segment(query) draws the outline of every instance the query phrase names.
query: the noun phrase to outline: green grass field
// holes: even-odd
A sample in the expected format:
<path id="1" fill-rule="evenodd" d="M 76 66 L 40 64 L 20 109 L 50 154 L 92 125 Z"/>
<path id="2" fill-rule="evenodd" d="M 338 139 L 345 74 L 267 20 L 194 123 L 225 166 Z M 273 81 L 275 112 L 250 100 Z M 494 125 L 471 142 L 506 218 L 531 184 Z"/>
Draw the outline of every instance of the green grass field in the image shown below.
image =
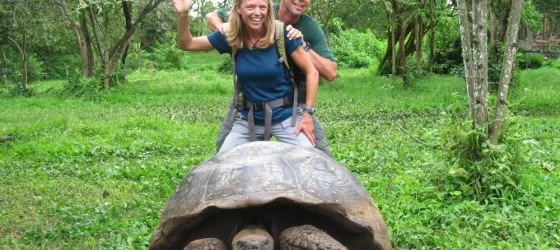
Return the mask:
<path id="1" fill-rule="evenodd" d="M 10 97 L 5 90 L 0 93 L 0 136 L 14 134 L 17 140 L 0 144 L 0 249 L 146 249 L 152 232 L 171 193 L 193 166 L 211 157 L 214 152 L 215 138 L 232 94 L 231 77 L 203 64 L 220 62 L 221 58 L 211 54 L 212 60 L 204 60 L 204 54 L 196 54 L 196 67 L 184 72 L 160 72 L 142 71 L 132 73 L 126 86 L 88 98 L 63 98 L 49 90 L 62 88 L 62 81 L 48 81 L 31 84 L 39 93 L 32 98 Z M 435 171 L 447 166 L 446 152 L 430 145 L 439 145 L 449 120 L 449 107 L 459 105 L 468 108 L 463 80 L 448 76 L 430 76 L 405 89 L 399 85 L 393 87 L 389 78 L 374 76 L 366 70 L 340 70 L 337 81 L 321 85 L 317 102 L 318 116 L 326 130 L 326 135 L 336 159 L 355 173 L 380 207 L 396 249 L 560 249 L 560 175 L 557 168 L 560 160 L 560 69 L 544 69 L 522 72 L 519 86 L 512 87 L 509 100 L 515 128 L 526 137 L 523 142 L 531 145 L 526 165 L 517 166 L 520 176 L 515 196 L 488 203 L 467 200 L 451 203 L 439 200 L 437 183 L 429 181 L 444 173 Z"/>

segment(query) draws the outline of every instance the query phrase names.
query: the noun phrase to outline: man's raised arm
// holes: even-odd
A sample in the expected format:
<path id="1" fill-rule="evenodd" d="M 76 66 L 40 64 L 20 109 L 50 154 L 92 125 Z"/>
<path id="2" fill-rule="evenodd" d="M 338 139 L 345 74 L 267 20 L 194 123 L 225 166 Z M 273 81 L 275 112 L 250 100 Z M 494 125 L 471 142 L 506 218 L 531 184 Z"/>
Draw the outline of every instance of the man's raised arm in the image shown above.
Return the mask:
<path id="1" fill-rule="evenodd" d="M 308 52 L 316 69 L 321 77 L 330 82 L 331 82 L 336 79 L 337 73 L 337 63 L 327 58 L 321 56 L 311 49 Z"/>
<path id="2" fill-rule="evenodd" d="M 215 31 L 219 29 L 224 22 L 219 16 L 217 11 L 215 11 L 208 14 L 206 15 L 209 27 L 212 31 Z"/>

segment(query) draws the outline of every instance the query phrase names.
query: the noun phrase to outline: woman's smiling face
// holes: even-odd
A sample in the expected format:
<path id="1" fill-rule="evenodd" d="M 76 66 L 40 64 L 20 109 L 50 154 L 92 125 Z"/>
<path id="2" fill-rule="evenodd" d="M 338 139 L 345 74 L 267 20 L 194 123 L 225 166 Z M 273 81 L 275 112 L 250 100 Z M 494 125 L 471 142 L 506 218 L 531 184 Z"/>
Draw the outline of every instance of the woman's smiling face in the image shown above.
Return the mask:
<path id="1" fill-rule="evenodd" d="M 238 13 L 240 14 L 243 22 L 248 29 L 253 30 L 260 31 L 266 19 L 269 6 L 269 0 L 242 0 L 241 4 L 236 8 Z"/>

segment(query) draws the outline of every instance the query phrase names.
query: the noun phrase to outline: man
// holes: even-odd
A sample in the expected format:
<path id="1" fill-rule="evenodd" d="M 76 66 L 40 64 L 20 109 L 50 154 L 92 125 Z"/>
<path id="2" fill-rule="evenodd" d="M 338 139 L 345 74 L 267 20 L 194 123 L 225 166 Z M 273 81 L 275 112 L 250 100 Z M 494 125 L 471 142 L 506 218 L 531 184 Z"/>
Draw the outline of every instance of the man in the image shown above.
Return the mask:
<path id="1" fill-rule="evenodd" d="M 333 54 L 329 47 L 324 34 L 317 22 L 305 13 L 312 0 L 283 0 L 278 4 L 273 5 L 275 16 L 280 20 L 288 25 L 290 25 L 302 32 L 305 42 L 303 45 L 312 59 L 313 64 L 319 73 L 321 77 L 329 81 L 333 81 L 336 77 L 337 73 L 337 65 Z M 315 139 L 315 147 L 323 151 L 333 158 L 334 158 L 326 140 L 323 129 L 315 115 L 312 115 L 313 120 Z M 223 33 L 224 26 L 228 24 L 223 21 L 229 19 L 229 10 L 221 9 L 207 15 L 209 26 L 212 30 L 219 30 Z M 222 123 L 222 127 L 218 134 L 216 144 L 218 152 L 221 147 L 223 142 L 231 130 L 234 119 L 231 117 L 235 104 L 231 103 L 226 116 Z M 295 79 L 299 86 L 299 101 L 300 105 L 305 105 L 305 76 L 300 69 L 293 66 Z M 292 61 L 289 65 L 295 65 Z"/>

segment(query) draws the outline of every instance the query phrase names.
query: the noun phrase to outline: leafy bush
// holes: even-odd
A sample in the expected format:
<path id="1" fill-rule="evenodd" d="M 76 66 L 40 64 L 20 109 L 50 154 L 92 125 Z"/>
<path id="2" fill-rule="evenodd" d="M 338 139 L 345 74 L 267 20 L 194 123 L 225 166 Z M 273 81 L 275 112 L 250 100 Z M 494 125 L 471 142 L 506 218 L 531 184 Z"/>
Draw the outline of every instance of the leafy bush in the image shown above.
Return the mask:
<path id="1" fill-rule="evenodd" d="M 232 61 L 231 57 L 225 57 L 219 65 L 218 64 L 217 71 L 220 73 L 228 74 L 232 72 Z"/>
<path id="2" fill-rule="evenodd" d="M 98 77 L 93 77 L 87 78 L 80 72 L 76 70 L 72 73 L 68 73 L 66 78 L 63 83 L 63 87 L 59 92 L 61 96 L 68 97 L 83 97 L 91 99 L 97 95 L 100 90 L 101 86 L 101 82 Z"/>
<path id="3" fill-rule="evenodd" d="M 543 66 L 545 60 L 544 58 L 541 54 L 535 53 L 525 53 L 519 52 L 521 53 L 517 53 L 516 58 L 517 64 L 520 69 L 537 69 Z"/>
<path id="4" fill-rule="evenodd" d="M 445 138 L 443 142 L 444 148 L 450 152 L 449 157 L 450 166 L 441 166 L 432 174 L 439 190 L 439 198 L 443 200 L 456 201 L 467 199 L 473 199 L 481 202 L 495 201 L 507 195 L 515 195 L 515 189 L 517 185 L 519 168 L 527 163 L 529 156 L 526 140 L 527 136 L 522 131 L 515 122 L 516 118 L 508 113 L 508 118 L 502 126 L 499 143 L 495 145 L 490 143 L 484 129 L 472 127 L 472 120 L 464 119 L 468 116 L 465 109 L 456 104 L 452 104 L 448 109 L 448 129 L 441 138 Z"/>
<path id="5" fill-rule="evenodd" d="M 182 70 L 187 68 L 188 62 L 188 58 L 184 51 L 177 49 L 176 42 L 176 34 L 171 32 L 167 34 L 167 39 L 163 42 L 156 41 L 155 45 L 148 57 L 151 62 L 152 62 L 155 69 L 162 70 Z"/>
<path id="6" fill-rule="evenodd" d="M 451 74 L 463 77 L 464 78 L 464 69 L 463 63 L 461 42 L 460 38 L 456 38 L 456 39 L 445 45 L 440 47 L 436 46 L 435 48 L 432 69 L 433 72 L 439 74 Z"/>
<path id="7" fill-rule="evenodd" d="M 558 59 L 548 60 L 544 63 L 544 66 L 560 69 L 560 58 L 556 58 Z"/>
<path id="8" fill-rule="evenodd" d="M 46 75 L 43 71 L 43 62 L 38 60 L 35 55 L 28 54 L 27 69 L 27 79 L 28 83 L 40 80 L 44 80 Z M 9 56 L 8 52 L 8 69 L 7 76 L 11 81 L 16 82 L 21 82 L 22 77 L 21 58 L 15 55 Z"/>
<path id="9" fill-rule="evenodd" d="M 384 41 L 377 39 L 372 32 L 361 33 L 354 29 L 348 29 L 332 37 L 332 44 L 333 52 L 336 57 L 339 66 L 353 68 L 366 68 L 375 63 L 379 63 L 380 59 L 385 51 L 386 45 Z"/>
<path id="10" fill-rule="evenodd" d="M 30 88 L 23 88 L 20 84 L 16 84 L 11 87 L 8 90 L 11 96 L 19 96 L 30 97 L 35 95 L 35 93 L 34 89 Z"/>

